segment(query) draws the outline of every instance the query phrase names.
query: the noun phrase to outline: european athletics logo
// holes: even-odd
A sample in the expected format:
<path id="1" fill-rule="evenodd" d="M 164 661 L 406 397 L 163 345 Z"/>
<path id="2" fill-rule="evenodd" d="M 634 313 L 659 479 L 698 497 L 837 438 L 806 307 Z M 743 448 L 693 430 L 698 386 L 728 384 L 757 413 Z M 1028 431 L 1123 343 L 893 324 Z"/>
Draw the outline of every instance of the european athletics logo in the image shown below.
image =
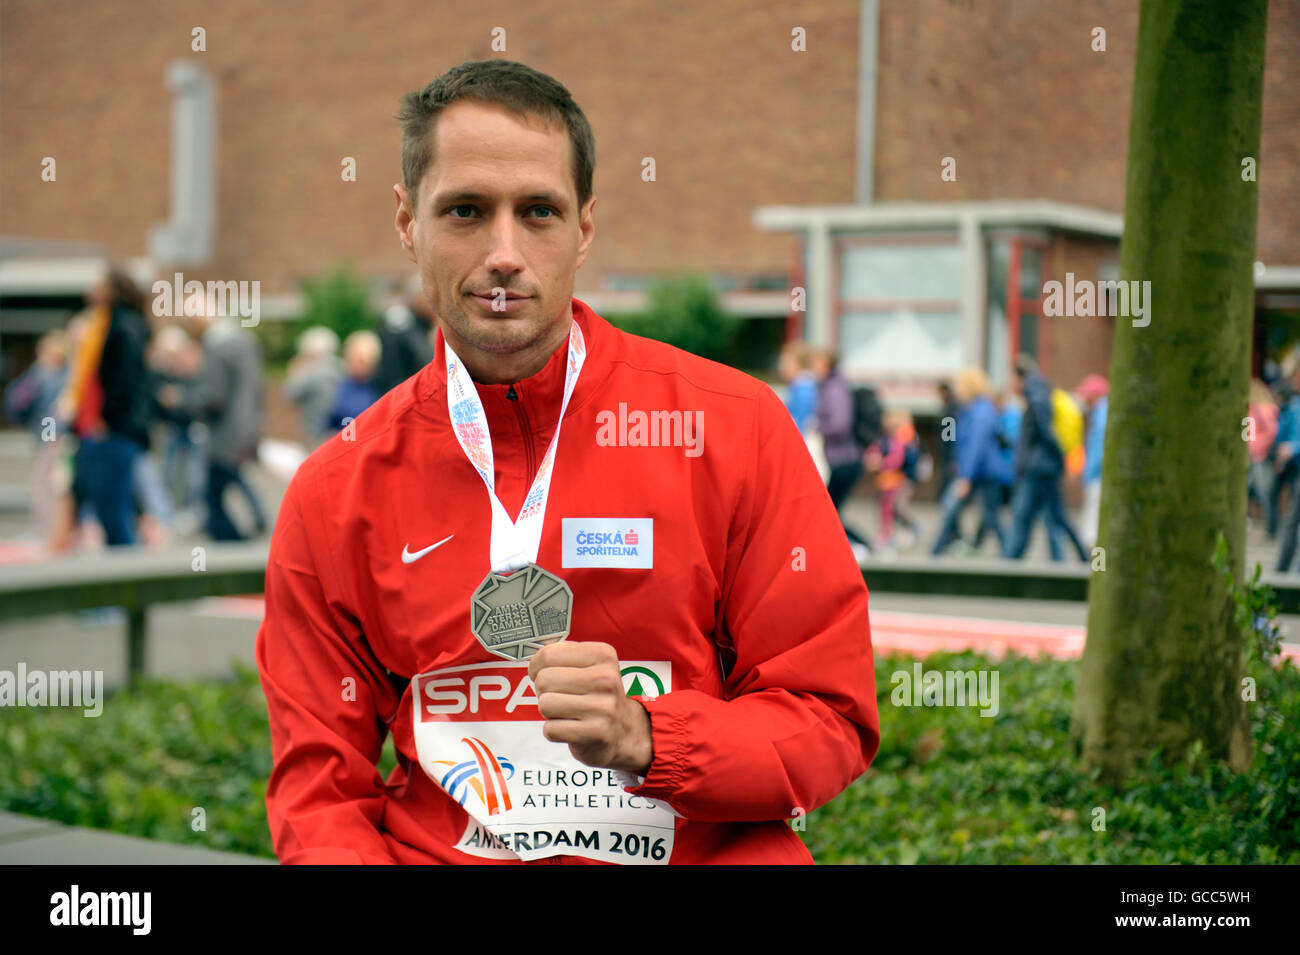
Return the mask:
<path id="1" fill-rule="evenodd" d="M 463 807 L 471 788 L 488 810 L 489 816 L 510 810 L 512 805 L 506 781 L 514 776 L 515 768 L 509 759 L 495 756 L 483 740 L 476 738 L 461 738 L 475 758 L 458 763 L 448 760 L 439 760 L 435 762 L 449 767 L 439 782 L 442 788 Z"/>

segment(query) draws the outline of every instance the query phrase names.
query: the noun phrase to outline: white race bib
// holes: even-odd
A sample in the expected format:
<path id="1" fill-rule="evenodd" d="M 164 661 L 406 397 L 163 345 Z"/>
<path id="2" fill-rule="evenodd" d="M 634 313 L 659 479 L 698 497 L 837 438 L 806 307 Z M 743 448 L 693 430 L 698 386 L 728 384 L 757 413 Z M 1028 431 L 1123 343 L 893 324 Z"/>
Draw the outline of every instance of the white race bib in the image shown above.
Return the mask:
<path id="1" fill-rule="evenodd" d="M 664 802 L 624 792 L 627 777 L 614 770 L 588 767 L 574 759 L 567 744 L 549 741 L 543 735 L 535 688 L 528 676 L 528 664 L 499 661 L 455 667 L 417 675 L 412 680 L 414 738 L 422 770 L 470 815 L 468 826 L 454 848 L 479 857 L 533 860 L 558 854 L 622 864 L 667 864 L 673 851 L 675 814 Z M 671 663 L 631 661 L 621 663 L 625 689 L 631 695 L 654 697 L 671 691 Z"/>

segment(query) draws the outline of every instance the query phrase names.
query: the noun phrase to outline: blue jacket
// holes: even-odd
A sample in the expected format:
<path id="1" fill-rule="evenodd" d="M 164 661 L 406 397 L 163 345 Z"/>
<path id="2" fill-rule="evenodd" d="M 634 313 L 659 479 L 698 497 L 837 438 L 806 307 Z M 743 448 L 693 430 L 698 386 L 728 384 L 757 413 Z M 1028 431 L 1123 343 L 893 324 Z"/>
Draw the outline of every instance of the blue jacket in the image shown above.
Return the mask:
<path id="1" fill-rule="evenodd" d="M 818 387 L 816 378 L 809 372 L 798 377 L 790 384 L 786 404 L 790 412 L 801 432 L 806 432 L 815 427 L 818 401 Z"/>
<path id="2" fill-rule="evenodd" d="M 1000 455 L 1004 472 L 1003 484 L 1011 485 L 1015 483 L 1015 457 L 1023 416 L 1023 411 L 1017 404 L 1008 403 L 1001 413 L 1000 422 L 1001 431 L 1004 442 L 1000 447 Z"/>
<path id="3" fill-rule="evenodd" d="M 351 378 L 345 378 L 340 384 L 329 416 L 328 425 L 331 430 L 342 430 L 346 425 L 346 419 L 350 418 L 354 420 L 358 417 L 376 401 L 378 397 L 371 382 L 359 382 Z"/>
<path id="4" fill-rule="evenodd" d="M 956 476 L 969 480 L 972 484 L 989 481 L 1008 483 L 1009 476 L 1001 454 L 998 440 L 999 426 L 999 414 L 991 399 L 986 396 L 981 396 L 967 403 L 961 410 L 956 423 L 955 444 Z"/>
<path id="5" fill-rule="evenodd" d="M 1085 439 L 1085 465 L 1083 475 L 1083 483 L 1088 484 L 1101 479 L 1104 445 L 1104 438 L 1108 408 L 1108 397 L 1103 396 L 1094 403 L 1089 417 Z"/>
<path id="6" fill-rule="evenodd" d="M 1016 464 L 1017 474 L 1034 477 L 1058 477 L 1064 472 L 1064 458 L 1054 432 L 1051 390 L 1046 380 L 1039 374 L 1035 373 L 1026 380 L 1024 391 L 1026 406 L 1022 424 Z"/>
<path id="7" fill-rule="evenodd" d="M 1289 399 L 1280 411 L 1278 423 L 1278 433 L 1274 445 L 1286 442 L 1291 444 L 1294 450 L 1296 442 L 1300 439 L 1300 394 Z"/>

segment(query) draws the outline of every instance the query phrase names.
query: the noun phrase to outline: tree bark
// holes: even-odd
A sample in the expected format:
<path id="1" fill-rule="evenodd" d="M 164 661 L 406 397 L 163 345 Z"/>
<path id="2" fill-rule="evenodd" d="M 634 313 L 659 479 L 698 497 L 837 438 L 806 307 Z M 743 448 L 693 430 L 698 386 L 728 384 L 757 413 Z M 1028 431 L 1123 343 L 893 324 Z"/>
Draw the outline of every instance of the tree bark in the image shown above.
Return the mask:
<path id="1" fill-rule="evenodd" d="M 1073 728 L 1087 761 L 1102 768 L 1104 778 L 1117 783 L 1160 747 L 1166 759 L 1179 759 L 1199 739 L 1208 754 L 1244 772 L 1251 757 L 1249 725 L 1241 691 L 1245 642 L 1234 624 L 1232 598 L 1210 563 L 1217 531 L 1224 532 L 1234 573 L 1241 580 L 1244 562 L 1248 453 L 1241 420 L 1247 415 L 1257 216 L 1256 182 L 1243 180 L 1243 159 L 1258 160 L 1267 0 L 1142 0 L 1129 138 L 1121 280 L 1150 281 L 1149 324 L 1135 326 L 1122 312 L 1115 320 L 1098 544 L 1105 550 L 1105 570 L 1095 569 L 1091 581 L 1087 642 L 1080 669 Z"/>

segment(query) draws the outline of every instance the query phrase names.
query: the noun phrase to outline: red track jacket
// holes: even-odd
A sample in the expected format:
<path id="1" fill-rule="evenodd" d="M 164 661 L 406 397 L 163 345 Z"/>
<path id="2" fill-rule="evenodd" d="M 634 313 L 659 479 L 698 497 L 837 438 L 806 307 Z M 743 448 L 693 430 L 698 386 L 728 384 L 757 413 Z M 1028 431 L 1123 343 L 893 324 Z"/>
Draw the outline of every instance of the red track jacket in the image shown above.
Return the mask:
<path id="1" fill-rule="evenodd" d="M 272 733 L 274 765 L 267 791 L 268 820 L 277 854 L 284 863 L 590 862 L 807 863 L 812 857 L 786 822 L 827 803 L 865 770 L 880 745 L 866 589 L 837 516 L 794 423 L 768 385 L 728 367 L 619 331 L 575 298 L 571 304 L 589 350 L 562 429 L 537 564 L 566 580 L 574 593 L 570 639 L 607 642 L 617 648 L 629 690 L 650 713 L 654 758 L 643 784 L 600 770 L 564 768 L 568 746 L 544 740 L 526 669 L 488 654 L 469 630 L 470 596 L 488 571 L 490 514 L 486 487 L 460 448 L 449 423 L 441 332 L 432 363 L 387 394 L 303 464 L 286 492 L 274 531 L 266 577 L 266 614 L 255 647 Z M 512 386 L 478 384 L 494 448 L 497 493 L 509 515 L 517 513 L 555 429 L 563 388 L 567 342 L 539 373 Z M 399 764 L 385 783 L 375 768 L 387 733 L 392 732 Z M 543 750 L 556 758 L 547 764 L 527 761 Z"/>

